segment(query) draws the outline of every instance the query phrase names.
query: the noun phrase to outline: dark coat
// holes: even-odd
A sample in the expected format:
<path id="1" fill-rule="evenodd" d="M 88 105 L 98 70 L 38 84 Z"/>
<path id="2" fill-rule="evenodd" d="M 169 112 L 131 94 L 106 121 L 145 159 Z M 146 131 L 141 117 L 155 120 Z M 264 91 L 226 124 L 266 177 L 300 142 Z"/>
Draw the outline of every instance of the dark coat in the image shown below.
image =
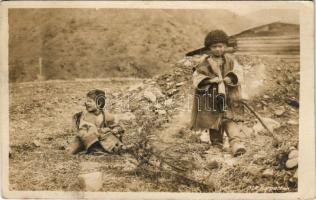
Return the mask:
<path id="1" fill-rule="evenodd" d="M 225 54 L 223 58 L 224 63 L 220 66 L 216 66 L 216 64 L 210 55 L 204 55 L 198 65 L 194 69 L 193 78 L 194 92 L 194 96 L 191 119 L 191 125 L 192 129 L 219 129 L 221 122 L 224 118 L 233 118 L 234 114 L 233 103 L 241 99 L 241 87 L 240 82 L 242 74 L 242 70 L 235 67 L 236 62 L 231 55 Z M 211 79 L 217 77 L 221 78 L 225 78 L 227 76 L 231 78 L 232 84 L 226 85 L 228 84 L 223 85 L 224 91 L 226 97 L 225 110 L 224 112 L 220 112 L 218 108 L 218 101 L 214 100 L 216 95 L 217 97 L 218 93 L 219 84 L 203 84 L 206 79 Z"/>

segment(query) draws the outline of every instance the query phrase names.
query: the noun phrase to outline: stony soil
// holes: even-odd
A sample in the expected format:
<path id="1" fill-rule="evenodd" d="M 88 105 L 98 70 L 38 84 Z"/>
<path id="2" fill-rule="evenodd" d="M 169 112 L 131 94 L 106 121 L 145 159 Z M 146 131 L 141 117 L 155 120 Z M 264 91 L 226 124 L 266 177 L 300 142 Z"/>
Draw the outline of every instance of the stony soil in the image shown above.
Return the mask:
<path id="1" fill-rule="evenodd" d="M 159 191 L 182 192 L 292 192 L 297 191 L 297 183 L 294 177 L 296 169 L 287 169 L 285 165 L 290 149 L 298 149 L 298 112 L 297 103 L 299 95 L 299 65 L 275 59 L 273 60 L 262 57 L 239 56 L 238 60 L 245 68 L 245 83 L 258 81 L 256 93 L 249 93 L 249 84 L 244 85 L 249 97 L 248 102 L 262 117 L 267 118 L 266 122 L 281 142 L 278 147 L 273 147 L 271 137 L 247 110 L 245 114 L 244 123 L 239 123 L 248 153 L 238 157 L 232 157 L 228 147 L 223 149 L 200 142 L 200 133 L 191 131 L 188 126 L 190 118 L 190 102 L 192 93 L 191 82 L 191 67 L 200 58 L 196 57 L 183 59 L 173 66 L 168 73 L 148 79 L 140 79 L 56 81 L 21 83 L 10 83 L 10 190 L 25 190 L 78 191 L 84 189 L 78 177 L 87 168 L 103 172 L 100 191 Z M 126 131 L 123 141 L 127 144 L 137 144 L 136 148 L 131 152 L 120 155 L 68 155 L 66 149 L 70 140 L 75 134 L 71 119 L 73 114 L 83 109 L 84 96 L 87 91 L 94 88 L 105 89 L 109 97 L 108 108 L 124 124 Z M 257 77 L 252 75 L 259 71 L 257 67 L 263 67 L 262 72 Z"/>

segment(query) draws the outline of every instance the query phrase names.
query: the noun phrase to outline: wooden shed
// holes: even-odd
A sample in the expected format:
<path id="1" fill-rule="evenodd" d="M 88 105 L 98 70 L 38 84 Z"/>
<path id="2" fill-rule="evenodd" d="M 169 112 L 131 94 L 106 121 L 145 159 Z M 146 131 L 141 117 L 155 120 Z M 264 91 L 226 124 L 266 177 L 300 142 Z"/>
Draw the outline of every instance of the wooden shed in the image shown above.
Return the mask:
<path id="1" fill-rule="evenodd" d="M 299 62 L 300 48 L 300 36 L 299 25 L 295 24 L 292 24 L 277 22 L 268 24 L 246 30 L 230 37 L 234 42 L 234 47 L 236 51 L 236 54 L 256 55 L 277 57 L 285 60 L 295 62 Z"/>

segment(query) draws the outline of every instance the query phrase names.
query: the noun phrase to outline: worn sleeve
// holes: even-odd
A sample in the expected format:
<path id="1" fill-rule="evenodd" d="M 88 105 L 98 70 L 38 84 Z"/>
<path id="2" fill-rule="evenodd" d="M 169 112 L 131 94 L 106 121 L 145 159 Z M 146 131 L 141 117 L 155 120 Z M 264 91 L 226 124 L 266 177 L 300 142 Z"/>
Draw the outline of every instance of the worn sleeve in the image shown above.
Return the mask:
<path id="1" fill-rule="evenodd" d="M 105 124 L 109 127 L 111 127 L 115 126 L 116 122 L 115 121 L 115 116 L 113 114 L 109 113 L 105 113 Z"/>
<path id="2" fill-rule="evenodd" d="M 229 77 L 231 79 L 232 83 L 230 84 L 228 84 L 228 86 L 232 86 L 233 87 L 241 85 L 243 81 L 243 69 L 241 65 L 234 59 L 232 62 L 233 62 L 233 63 L 232 67 L 233 66 L 232 70 L 228 72 L 225 76 L 225 77 Z"/>
<path id="3" fill-rule="evenodd" d="M 216 77 L 216 75 L 211 73 L 208 69 L 206 65 L 203 62 L 200 66 L 199 64 L 196 69 L 193 73 L 193 84 L 194 88 L 198 89 L 202 89 L 208 84 L 207 82 L 212 79 Z"/>
<path id="4" fill-rule="evenodd" d="M 92 127 L 96 127 L 96 125 L 90 122 L 86 121 L 83 119 L 81 119 L 80 122 L 79 126 L 79 130 L 87 130 Z"/>

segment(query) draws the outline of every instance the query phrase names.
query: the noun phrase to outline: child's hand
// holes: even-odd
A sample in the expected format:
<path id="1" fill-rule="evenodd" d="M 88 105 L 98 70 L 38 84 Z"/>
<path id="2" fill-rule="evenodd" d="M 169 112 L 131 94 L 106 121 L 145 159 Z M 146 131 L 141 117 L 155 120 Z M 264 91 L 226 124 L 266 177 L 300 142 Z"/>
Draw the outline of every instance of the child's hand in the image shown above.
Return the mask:
<path id="1" fill-rule="evenodd" d="M 227 78 L 226 76 L 223 80 L 225 84 L 232 84 L 232 82 L 231 78 L 227 76 Z"/>
<path id="2" fill-rule="evenodd" d="M 219 83 L 223 81 L 217 77 L 215 77 L 207 81 L 212 84 L 215 83 Z"/>

